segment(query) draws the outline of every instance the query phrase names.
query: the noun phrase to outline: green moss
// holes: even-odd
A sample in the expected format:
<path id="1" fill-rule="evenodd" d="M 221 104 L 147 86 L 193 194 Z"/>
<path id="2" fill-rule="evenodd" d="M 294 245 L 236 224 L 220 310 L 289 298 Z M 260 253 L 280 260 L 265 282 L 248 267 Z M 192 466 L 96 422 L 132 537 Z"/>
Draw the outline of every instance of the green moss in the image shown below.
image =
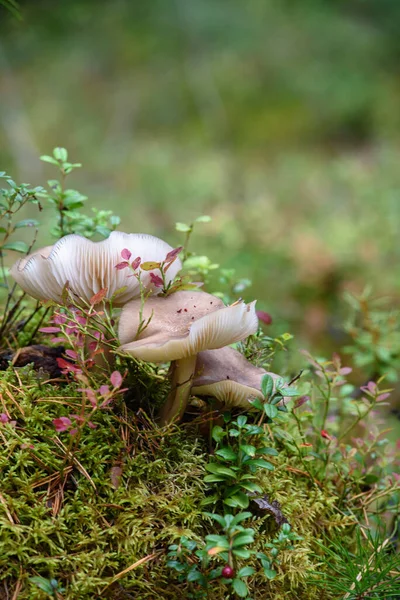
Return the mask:
<path id="1" fill-rule="evenodd" d="M 74 462 L 69 461 L 65 449 L 70 440 L 68 433 L 55 434 L 52 418 L 79 412 L 81 394 L 73 384 L 60 386 L 43 383 L 38 386 L 37 375 L 23 368 L 17 375 L 11 370 L 1 374 L 0 386 L 4 407 L 17 423 L 15 428 L 7 424 L 1 425 L 2 447 L 0 455 L 1 485 L 0 520 L 0 580 L 11 591 L 20 580 L 22 587 L 18 597 L 22 599 L 39 599 L 48 597 L 27 578 L 38 575 L 55 579 L 64 588 L 63 597 L 67 600 L 100 598 L 187 598 L 187 587 L 175 581 L 175 574 L 164 565 L 167 546 L 184 535 L 199 540 L 212 531 L 213 525 L 202 515 L 205 490 L 204 467 L 208 459 L 207 445 L 190 424 L 163 433 L 126 408 L 123 402 L 106 411 L 98 411 L 93 418 L 97 429 L 85 428 L 78 445 L 73 451 Z M 282 552 L 278 575 L 274 581 L 267 583 L 259 570 L 248 582 L 254 599 L 276 600 L 287 596 L 310 600 L 324 597 L 319 589 L 306 584 L 309 571 L 316 568 L 315 542 L 331 531 L 346 527 L 347 521 L 335 508 L 335 492 L 328 487 L 320 489 L 306 476 L 301 474 L 296 459 L 281 452 L 276 461 L 276 470 L 262 477 L 261 486 L 271 498 L 278 500 L 294 531 L 303 537 L 292 550 Z M 270 514 L 262 513 L 251 525 L 257 530 L 257 546 L 260 551 L 276 532 L 276 526 Z M 136 567 L 113 584 L 109 585 L 116 575 L 138 561 L 151 555 L 152 559 Z M 221 584 L 213 597 L 218 600 L 226 597 L 227 589 Z"/>

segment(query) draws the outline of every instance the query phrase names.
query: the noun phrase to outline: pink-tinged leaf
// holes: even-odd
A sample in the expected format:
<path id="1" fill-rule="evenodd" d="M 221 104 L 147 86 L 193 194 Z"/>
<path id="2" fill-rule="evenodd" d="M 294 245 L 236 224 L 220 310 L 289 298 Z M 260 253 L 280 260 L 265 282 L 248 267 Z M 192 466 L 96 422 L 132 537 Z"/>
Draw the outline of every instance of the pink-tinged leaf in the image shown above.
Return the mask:
<path id="1" fill-rule="evenodd" d="M 129 263 L 127 261 L 121 262 L 114 266 L 118 270 L 122 270 L 128 267 L 129 267 Z"/>
<path id="2" fill-rule="evenodd" d="M 134 270 L 135 270 L 140 266 L 141 262 L 141 258 L 139 257 L 138 257 L 133 260 L 131 264 L 131 269 Z"/>
<path id="3" fill-rule="evenodd" d="M 0 416 L 0 423 L 7 423 L 9 421 L 9 417 L 5 413 L 1 413 Z"/>
<path id="4" fill-rule="evenodd" d="M 98 340 L 101 340 L 103 336 L 103 334 L 99 331 L 95 330 L 97 331 L 93 331 L 92 335 Z"/>
<path id="5" fill-rule="evenodd" d="M 131 259 L 132 253 L 128 250 L 130 249 L 124 248 L 121 252 L 121 256 L 124 260 L 129 261 L 130 257 Z"/>
<path id="6" fill-rule="evenodd" d="M 367 386 L 368 390 L 373 394 L 375 393 L 377 388 L 377 384 L 375 382 L 371 381 L 367 383 Z"/>
<path id="7" fill-rule="evenodd" d="M 172 250 L 166 255 L 165 262 L 169 262 L 174 261 L 177 257 L 182 251 L 183 249 L 183 245 Z"/>
<path id="8" fill-rule="evenodd" d="M 88 344 L 88 349 L 92 354 L 95 351 L 98 346 L 98 342 L 94 341 L 93 341 Z"/>
<path id="9" fill-rule="evenodd" d="M 68 349 L 65 352 L 65 354 L 69 357 L 73 359 L 77 359 L 78 358 L 78 354 L 74 350 Z"/>
<path id="10" fill-rule="evenodd" d="M 270 314 L 264 311 L 263 311 L 259 310 L 261 311 L 256 311 L 256 314 L 259 320 L 263 322 L 264 324 L 268 325 L 272 324 L 272 318 Z"/>
<path id="11" fill-rule="evenodd" d="M 297 408 L 298 408 L 310 400 L 310 397 L 306 395 L 304 396 L 302 396 L 296 399 L 294 405 L 294 409 Z"/>
<path id="12" fill-rule="evenodd" d="M 92 389 L 88 388 L 79 390 L 85 392 L 86 396 L 94 409 L 95 408 L 97 407 L 97 399 L 95 393 Z"/>
<path id="13" fill-rule="evenodd" d="M 345 376 L 351 373 L 352 372 L 352 368 L 350 367 L 342 367 L 341 369 L 340 367 L 339 373 L 340 375 Z"/>
<path id="14" fill-rule="evenodd" d="M 50 341 L 52 343 L 65 343 L 65 338 L 57 337 L 59 338 L 55 337 L 57 338 L 51 338 Z"/>
<path id="15" fill-rule="evenodd" d="M 68 430 L 72 423 L 70 419 L 67 417 L 58 417 L 60 418 L 53 419 L 52 422 L 55 427 L 57 432 L 62 432 Z"/>
<path id="16" fill-rule="evenodd" d="M 118 466 L 115 466 L 111 468 L 110 476 L 112 485 L 113 485 L 114 489 L 118 489 L 118 488 L 120 484 L 122 473 L 122 468 Z"/>
<path id="17" fill-rule="evenodd" d="M 103 288 L 105 289 L 102 289 L 93 296 L 92 297 L 90 300 L 90 304 L 93 306 L 103 301 L 107 294 L 108 288 Z"/>
<path id="18" fill-rule="evenodd" d="M 80 423 L 84 422 L 85 419 L 82 416 L 74 414 L 70 414 L 69 416 L 70 418 L 75 420 Z"/>
<path id="19" fill-rule="evenodd" d="M 53 317 L 52 322 L 55 324 L 60 324 L 58 325 L 64 324 L 67 320 L 68 319 L 64 316 L 59 314 L 55 314 Z"/>
<path id="20" fill-rule="evenodd" d="M 73 325 L 67 325 L 65 329 L 67 335 L 74 335 L 78 333 L 79 331 L 78 327 L 77 327 Z"/>
<path id="21" fill-rule="evenodd" d="M 102 385 L 99 389 L 100 394 L 104 397 L 108 395 L 110 392 L 109 386 L 105 385 Z"/>
<path id="22" fill-rule="evenodd" d="M 81 314 L 77 314 L 75 317 L 77 323 L 84 326 L 87 324 L 87 318 L 83 317 Z"/>
<path id="23" fill-rule="evenodd" d="M 114 388 L 119 388 L 121 385 L 123 381 L 123 377 L 122 376 L 118 371 L 114 371 L 111 375 L 110 377 L 110 381 Z"/>
<path id="24" fill-rule="evenodd" d="M 376 399 L 377 402 L 381 402 L 385 400 L 390 397 L 390 393 L 382 393 L 384 394 L 380 394 Z"/>
<path id="25" fill-rule="evenodd" d="M 81 372 L 81 369 L 69 362 L 62 358 L 56 358 L 57 363 L 59 367 L 64 371 L 62 372 L 73 372 L 77 373 Z"/>
<path id="26" fill-rule="evenodd" d="M 93 423 L 94 422 L 89 421 L 87 424 L 89 428 L 93 429 L 97 428 L 97 424 Z"/>
<path id="27" fill-rule="evenodd" d="M 321 369 L 321 365 L 318 364 L 318 363 L 307 350 L 303 349 L 301 349 L 300 352 L 307 358 L 308 362 L 318 369 Z"/>
<path id="28" fill-rule="evenodd" d="M 77 434 L 78 430 L 78 428 L 73 428 L 75 429 L 71 429 L 69 433 L 71 436 L 75 436 Z"/>
<path id="29" fill-rule="evenodd" d="M 149 261 L 148 261 L 141 264 L 141 269 L 145 271 L 150 271 L 154 269 L 159 269 L 161 265 L 160 264 L 159 262 Z"/>
<path id="30" fill-rule="evenodd" d="M 163 285 L 163 280 L 158 276 L 151 272 L 150 275 L 151 282 L 156 286 L 154 287 L 160 287 L 162 288 L 164 284 Z"/>
<path id="31" fill-rule="evenodd" d="M 51 327 L 44 327 L 39 329 L 40 332 L 45 333 L 57 333 L 61 331 L 62 330 L 58 327 L 54 327 L 50 326 Z"/>

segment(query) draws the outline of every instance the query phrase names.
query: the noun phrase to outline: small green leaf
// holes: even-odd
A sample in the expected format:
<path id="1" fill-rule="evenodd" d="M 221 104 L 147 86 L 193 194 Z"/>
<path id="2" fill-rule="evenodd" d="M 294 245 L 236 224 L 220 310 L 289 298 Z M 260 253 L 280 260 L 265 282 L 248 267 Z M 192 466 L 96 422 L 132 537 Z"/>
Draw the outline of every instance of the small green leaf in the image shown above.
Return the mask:
<path id="1" fill-rule="evenodd" d="M 178 222 L 177 224 L 176 222 L 176 230 L 180 232 L 189 232 L 193 229 L 190 226 L 183 223 Z"/>
<path id="2" fill-rule="evenodd" d="M 29 246 L 24 242 L 20 241 L 16 241 L 14 242 L 8 242 L 1 247 L 4 249 L 11 250 L 25 254 L 29 251 Z"/>
<path id="3" fill-rule="evenodd" d="M 251 457 L 254 457 L 256 453 L 256 449 L 254 446 L 245 444 L 241 444 L 243 445 L 240 445 L 240 449 L 247 455 Z"/>
<path id="4" fill-rule="evenodd" d="M 271 404 L 264 404 L 264 410 L 266 414 L 270 419 L 274 419 L 278 414 L 278 410 L 277 407 Z"/>
<path id="5" fill-rule="evenodd" d="M 205 464 L 205 469 L 211 473 L 218 475 L 222 475 L 235 478 L 236 474 L 232 469 L 216 463 L 210 463 L 206 465 Z"/>
<path id="6" fill-rule="evenodd" d="M 274 448 L 264 447 L 266 448 L 257 449 L 257 454 L 260 454 L 273 456 L 277 456 L 279 455 L 278 451 Z"/>
<path id="7" fill-rule="evenodd" d="M 249 566 L 245 566 L 238 571 L 237 576 L 240 577 L 247 577 L 252 575 L 255 573 L 255 569 Z"/>
<path id="8" fill-rule="evenodd" d="M 240 428 L 244 427 L 244 426 L 247 422 L 247 417 L 243 415 L 240 415 L 237 419 L 237 426 Z"/>
<path id="9" fill-rule="evenodd" d="M 232 461 L 237 459 L 237 455 L 231 448 L 225 447 L 216 451 L 215 454 L 225 459 L 225 460 Z"/>
<path id="10" fill-rule="evenodd" d="M 250 557 L 252 553 L 251 551 L 243 548 L 236 548 L 232 550 L 235 555 L 236 556 L 240 558 L 246 559 L 250 558 Z"/>
<path id="11" fill-rule="evenodd" d="M 261 384 L 261 390 L 264 396 L 268 398 L 269 397 L 270 397 L 273 392 L 274 386 L 274 381 L 270 374 L 265 374 L 262 379 Z"/>
<path id="12" fill-rule="evenodd" d="M 246 533 L 241 533 L 235 537 L 233 543 L 233 547 L 236 548 L 236 547 L 245 545 L 250 544 L 254 542 L 254 535 Z"/>
<path id="13" fill-rule="evenodd" d="M 269 569 L 264 569 L 264 573 L 267 578 L 267 579 L 271 580 L 275 578 L 277 574 L 277 572 L 273 570 Z"/>
<path id="14" fill-rule="evenodd" d="M 35 585 L 46 593 L 52 596 L 53 594 L 53 588 L 50 581 L 42 577 L 38 576 L 36 577 L 30 577 L 29 580 Z"/>
<path id="15" fill-rule="evenodd" d="M 195 222 L 200 223 L 207 223 L 212 221 L 211 217 L 207 215 L 202 215 L 204 216 L 200 216 L 195 219 Z"/>
<path id="16" fill-rule="evenodd" d="M 40 226 L 38 225 L 40 224 L 37 220 L 31 219 L 26 219 L 18 222 L 14 225 L 15 228 L 34 227 Z"/>
<path id="17" fill-rule="evenodd" d="M 212 438 L 213 438 L 215 442 L 219 443 L 226 435 L 226 434 L 222 427 L 218 426 L 214 426 L 212 430 Z"/>
<path id="18" fill-rule="evenodd" d="M 241 482 L 240 485 L 242 488 L 248 491 L 256 493 L 262 493 L 263 490 L 262 489 L 260 486 L 253 482 L 247 482 Z"/>
<path id="19" fill-rule="evenodd" d="M 246 464 L 253 466 L 256 466 L 262 468 L 264 468 L 268 470 L 274 470 L 274 466 L 270 463 L 262 459 L 255 459 L 250 461 Z"/>
<path id="20" fill-rule="evenodd" d="M 46 162 L 54 165 L 58 167 L 59 166 L 59 162 L 54 158 L 50 156 L 46 155 L 39 156 L 41 161 Z"/>
<path id="21" fill-rule="evenodd" d="M 238 507 L 243 508 L 247 508 L 249 505 L 249 497 L 245 494 L 241 492 L 238 492 L 232 496 L 228 498 L 224 499 L 224 504 L 235 508 Z"/>
<path id="22" fill-rule="evenodd" d="M 209 483 L 213 483 L 225 481 L 227 480 L 224 477 L 215 475 L 206 475 L 204 478 L 204 482 Z"/>
<path id="23" fill-rule="evenodd" d="M 58 160 L 58 161 L 65 162 L 68 160 L 68 153 L 66 149 L 61 147 L 57 147 L 53 150 L 53 154 L 54 158 Z"/>
<path id="24" fill-rule="evenodd" d="M 232 583 L 233 588 L 236 593 L 239 597 L 245 598 L 248 594 L 248 589 L 244 581 L 243 581 L 239 579 L 235 578 Z"/>

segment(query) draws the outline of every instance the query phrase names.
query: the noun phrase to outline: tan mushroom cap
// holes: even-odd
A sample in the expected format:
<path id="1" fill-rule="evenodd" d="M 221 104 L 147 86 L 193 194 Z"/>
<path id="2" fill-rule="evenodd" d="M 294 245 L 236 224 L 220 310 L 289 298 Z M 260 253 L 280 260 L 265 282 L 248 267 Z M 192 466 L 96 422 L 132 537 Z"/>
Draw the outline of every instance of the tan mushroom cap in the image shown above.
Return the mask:
<path id="1" fill-rule="evenodd" d="M 81 236 L 72 234 L 62 238 L 53 246 L 44 248 L 18 261 L 11 269 L 11 274 L 24 291 L 36 299 L 60 302 L 64 286 L 68 281 L 71 292 L 87 301 L 102 289 L 107 288 L 107 298 L 111 298 L 116 291 L 126 287 L 122 293 L 117 295 L 114 301 L 114 306 L 121 306 L 130 300 L 140 296 L 140 287 L 136 277 L 128 277 L 129 273 L 128 269 L 116 270 L 116 265 L 122 261 L 121 252 L 126 248 L 132 252 L 132 260 L 140 256 L 143 262 L 152 261 L 161 262 L 172 249 L 170 245 L 158 238 L 145 234 L 128 234 L 121 232 L 112 232 L 108 238 L 99 242 L 94 242 Z M 176 259 L 166 273 L 166 282 L 172 281 L 182 265 L 180 260 Z M 141 279 L 145 289 L 153 289 L 150 276 L 151 271 L 141 271 Z M 155 270 L 156 275 L 160 272 Z"/>
<path id="2" fill-rule="evenodd" d="M 254 366 L 239 352 L 230 346 L 219 349 L 200 352 L 197 357 L 196 368 L 191 390 L 192 394 L 199 396 L 212 396 L 228 406 L 235 406 L 250 409 L 251 405 L 250 400 L 255 398 L 264 399 L 261 390 L 261 379 L 268 372 L 264 369 Z M 279 377 L 275 374 L 269 373 L 275 380 Z"/>
<path id="3" fill-rule="evenodd" d="M 140 300 L 129 302 L 123 309 L 119 324 L 119 338 L 122 344 L 121 350 L 137 358 L 151 362 L 164 362 L 177 360 L 195 355 L 202 350 L 219 348 L 244 339 L 257 331 L 258 321 L 255 311 L 255 301 L 247 305 L 241 301 L 226 307 L 221 300 L 206 292 L 178 291 L 166 297 L 150 297 L 145 301 L 142 318 L 145 322 L 151 316 L 151 322 L 135 341 L 139 325 Z"/>

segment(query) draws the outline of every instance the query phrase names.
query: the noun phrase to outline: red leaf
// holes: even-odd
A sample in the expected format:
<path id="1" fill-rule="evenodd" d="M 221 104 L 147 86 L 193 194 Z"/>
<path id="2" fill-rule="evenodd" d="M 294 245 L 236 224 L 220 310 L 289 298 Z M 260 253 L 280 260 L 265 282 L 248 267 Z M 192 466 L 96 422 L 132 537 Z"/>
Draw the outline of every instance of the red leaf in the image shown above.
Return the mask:
<path id="1" fill-rule="evenodd" d="M 89 428 L 93 429 L 97 428 L 97 424 L 92 423 L 94 422 L 89 421 L 88 424 Z"/>
<path id="2" fill-rule="evenodd" d="M 109 386 L 105 385 L 102 385 L 99 389 L 100 394 L 104 397 L 110 393 Z"/>
<path id="3" fill-rule="evenodd" d="M 111 374 L 110 379 L 110 381 L 114 388 L 118 388 L 121 386 L 123 379 L 122 375 L 117 371 L 115 371 Z"/>
<path id="4" fill-rule="evenodd" d="M 60 368 L 67 372 L 81 372 L 81 369 L 80 369 L 71 363 L 62 358 L 56 358 L 57 363 Z"/>
<path id="5" fill-rule="evenodd" d="M 62 330 L 58 327 L 53 327 L 49 326 L 51 327 L 44 327 L 39 329 L 40 332 L 47 333 L 57 333 L 61 331 Z"/>
<path id="6" fill-rule="evenodd" d="M 135 270 L 140 266 L 141 262 L 141 258 L 139 257 L 138 257 L 133 260 L 131 264 L 131 269 L 134 270 Z"/>
<path id="7" fill-rule="evenodd" d="M 125 261 L 123 262 L 118 263 L 115 267 L 117 270 L 122 270 L 128 267 L 129 267 L 129 263 Z"/>
<path id="8" fill-rule="evenodd" d="M 131 258 L 132 254 L 129 250 L 130 249 L 124 248 L 121 252 L 121 257 L 127 261 Z"/>
<path id="9" fill-rule="evenodd" d="M 268 325 L 272 324 L 272 318 L 270 314 L 264 311 L 256 311 L 256 314 L 259 320 L 265 324 Z"/>
<path id="10" fill-rule="evenodd" d="M 332 437 L 326 430 L 321 430 L 321 437 L 322 437 L 329 440 L 330 441 L 332 441 L 333 438 Z"/>
<path id="11" fill-rule="evenodd" d="M 78 353 L 70 349 L 67 349 L 65 352 L 65 354 L 69 357 L 73 359 L 77 359 L 78 357 Z"/>
<path id="12" fill-rule="evenodd" d="M 169 262 L 175 259 L 183 249 L 183 246 L 181 246 L 174 249 L 168 253 L 165 259 L 165 262 Z"/>
<path id="13" fill-rule="evenodd" d="M 60 418 L 53 419 L 52 422 L 55 427 L 57 432 L 60 432 L 65 431 L 70 427 L 72 423 L 70 419 L 67 417 L 58 417 Z"/>
<path id="14" fill-rule="evenodd" d="M 64 324 L 66 321 L 67 320 L 65 316 L 59 314 L 55 314 L 53 317 L 52 322 L 55 324 Z"/>
<path id="15" fill-rule="evenodd" d="M 158 276 L 151 272 L 150 273 L 150 277 L 151 281 L 155 286 L 156 287 L 163 287 L 163 280 Z"/>
<path id="16" fill-rule="evenodd" d="M 109 288 L 104 288 L 98 292 L 90 299 L 90 303 L 91 305 L 95 305 L 103 301 L 106 296 L 108 289 Z"/>

